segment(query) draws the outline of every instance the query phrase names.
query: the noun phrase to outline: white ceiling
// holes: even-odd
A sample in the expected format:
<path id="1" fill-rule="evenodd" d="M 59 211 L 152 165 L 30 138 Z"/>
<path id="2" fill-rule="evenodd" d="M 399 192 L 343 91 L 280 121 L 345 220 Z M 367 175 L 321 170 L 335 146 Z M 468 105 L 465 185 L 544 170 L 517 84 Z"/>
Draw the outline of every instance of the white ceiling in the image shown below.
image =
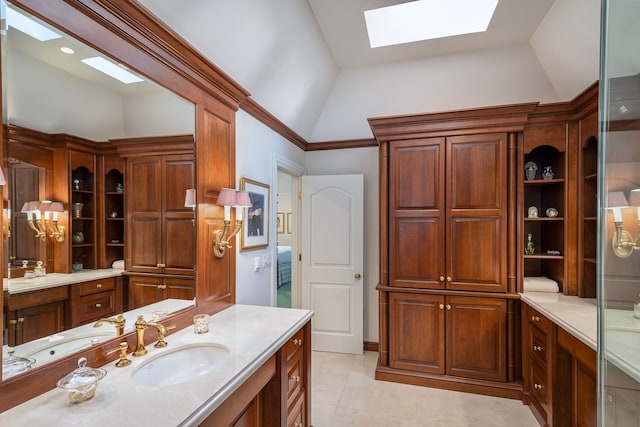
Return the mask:
<path id="1" fill-rule="evenodd" d="M 363 11 L 408 2 L 399 0 L 308 0 L 319 27 L 339 68 L 357 67 L 396 61 L 400 61 L 475 50 L 520 45 L 529 41 L 555 0 L 500 0 L 487 31 L 483 33 L 470 34 L 372 49 L 369 44 Z"/>

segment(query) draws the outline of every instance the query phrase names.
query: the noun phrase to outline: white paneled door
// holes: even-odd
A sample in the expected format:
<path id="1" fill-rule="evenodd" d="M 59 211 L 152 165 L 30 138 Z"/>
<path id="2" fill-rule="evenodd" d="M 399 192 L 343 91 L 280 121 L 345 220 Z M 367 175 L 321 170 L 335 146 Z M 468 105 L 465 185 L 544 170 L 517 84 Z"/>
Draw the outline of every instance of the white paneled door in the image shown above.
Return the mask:
<path id="1" fill-rule="evenodd" d="M 328 176 L 302 176 L 301 245 L 301 307 L 315 311 L 312 321 L 312 350 L 358 354 L 362 354 L 363 348 L 363 175 L 332 175 Z"/>

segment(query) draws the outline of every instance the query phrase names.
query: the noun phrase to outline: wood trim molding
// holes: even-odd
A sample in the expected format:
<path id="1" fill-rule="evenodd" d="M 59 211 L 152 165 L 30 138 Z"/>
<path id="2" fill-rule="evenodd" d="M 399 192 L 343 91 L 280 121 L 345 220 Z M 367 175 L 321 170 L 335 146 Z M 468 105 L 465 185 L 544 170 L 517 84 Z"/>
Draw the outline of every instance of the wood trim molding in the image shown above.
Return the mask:
<path id="1" fill-rule="evenodd" d="M 183 135 L 163 136 L 113 139 L 108 141 L 117 149 L 120 156 L 124 158 L 140 156 L 177 154 L 193 154 L 195 150 L 195 142 L 194 135 L 190 134 Z"/>
<path id="2" fill-rule="evenodd" d="M 364 341 L 363 343 L 363 347 L 364 351 L 367 351 L 378 352 L 379 348 L 379 344 L 376 342 L 372 342 Z"/>
<path id="3" fill-rule="evenodd" d="M 521 131 L 528 119 L 529 114 L 536 109 L 539 103 L 527 103 L 470 109 L 433 113 L 369 118 L 369 123 L 376 139 L 380 142 L 401 139 L 421 138 L 436 135 L 440 136 L 495 132 L 514 132 Z"/>
<path id="4" fill-rule="evenodd" d="M 240 108 L 277 133 L 288 140 L 296 146 L 306 151 L 309 144 L 300 136 L 251 98 L 247 98 L 240 106 Z"/>
<path id="5" fill-rule="evenodd" d="M 342 149 L 355 148 L 378 147 L 378 142 L 372 138 L 367 139 L 356 139 L 350 140 L 332 141 L 320 142 L 308 143 L 305 151 L 318 151 L 325 150 Z"/>

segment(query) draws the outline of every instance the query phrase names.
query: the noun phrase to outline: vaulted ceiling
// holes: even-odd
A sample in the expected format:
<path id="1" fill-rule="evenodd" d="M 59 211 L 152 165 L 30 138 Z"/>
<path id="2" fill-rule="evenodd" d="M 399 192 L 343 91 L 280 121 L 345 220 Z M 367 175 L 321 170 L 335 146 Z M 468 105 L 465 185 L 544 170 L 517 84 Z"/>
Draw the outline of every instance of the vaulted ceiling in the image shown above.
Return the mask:
<path id="1" fill-rule="evenodd" d="M 374 49 L 369 48 L 363 15 L 365 10 L 404 2 L 393 0 L 193 0 L 184 3 L 167 0 L 140 0 L 144 5 L 251 93 L 254 100 L 309 142 L 366 138 L 372 137 L 366 117 L 416 113 L 530 101 L 552 102 L 570 100 L 599 77 L 600 0 L 500 0 L 487 32 Z"/>

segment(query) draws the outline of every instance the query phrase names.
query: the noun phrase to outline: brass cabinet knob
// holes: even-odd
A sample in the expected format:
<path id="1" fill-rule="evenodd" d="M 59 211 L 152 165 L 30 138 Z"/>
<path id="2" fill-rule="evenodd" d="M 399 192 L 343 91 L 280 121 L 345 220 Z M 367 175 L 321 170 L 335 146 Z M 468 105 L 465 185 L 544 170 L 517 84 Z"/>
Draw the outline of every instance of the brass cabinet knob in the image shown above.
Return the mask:
<path id="1" fill-rule="evenodd" d="M 448 282 L 452 282 L 452 277 L 451 276 L 447 276 L 447 280 Z"/>
<path id="2" fill-rule="evenodd" d="M 97 283 L 96 286 L 96 288 L 101 288 L 102 286 L 102 284 L 101 283 Z"/>
<path id="3" fill-rule="evenodd" d="M 538 390 L 542 390 L 543 389 L 543 385 L 539 384 L 535 383 L 537 384 L 534 384 L 534 388 Z"/>
<path id="4" fill-rule="evenodd" d="M 101 308 L 102 306 L 102 304 L 100 303 L 96 303 L 95 306 L 97 308 Z"/>
<path id="5" fill-rule="evenodd" d="M 301 379 L 300 376 L 294 375 L 291 378 L 291 380 L 297 383 L 299 383 Z"/>
<path id="6" fill-rule="evenodd" d="M 159 268 L 165 268 L 166 266 L 166 264 L 164 263 L 158 263 L 157 266 Z"/>
<path id="7" fill-rule="evenodd" d="M 356 280 L 360 280 L 361 279 L 361 275 L 360 273 L 356 273 L 354 276 L 354 277 Z"/>
<path id="8" fill-rule="evenodd" d="M 444 304 L 440 303 L 442 304 L 439 304 L 439 307 L 441 310 L 444 309 Z"/>
<path id="9" fill-rule="evenodd" d="M 439 278 L 440 282 L 444 282 L 445 281 L 445 277 L 444 276 L 440 276 Z"/>
<path id="10" fill-rule="evenodd" d="M 531 316 L 531 320 L 534 321 L 538 322 L 540 321 L 540 317 L 536 316 Z"/>
<path id="11" fill-rule="evenodd" d="M 534 345 L 533 348 L 534 351 L 538 351 L 539 352 L 543 351 L 543 347 L 542 346 L 538 346 Z"/>
<path id="12" fill-rule="evenodd" d="M 12 319 L 7 322 L 11 325 L 13 325 L 17 324 L 17 320 L 16 319 Z"/>
<path id="13" fill-rule="evenodd" d="M 451 310 L 451 308 L 452 308 L 450 304 L 447 304 L 446 307 L 447 310 Z"/>
<path id="14" fill-rule="evenodd" d="M 25 318 L 23 317 L 18 317 L 17 320 L 17 322 L 21 323 L 25 321 Z"/>
<path id="15" fill-rule="evenodd" d="M 293 425 L 293 427 L 303 427 L 303 423 L 299 422 L 295 422 Z"/>
<path id="16" fill-rule="evenodd" d="M 293 339 L 293 344 L 297 346 L 301 346 L 303 341 L 301 340 L 303 339 L 299 339 L 295 338 L 297 339 Z"/>

